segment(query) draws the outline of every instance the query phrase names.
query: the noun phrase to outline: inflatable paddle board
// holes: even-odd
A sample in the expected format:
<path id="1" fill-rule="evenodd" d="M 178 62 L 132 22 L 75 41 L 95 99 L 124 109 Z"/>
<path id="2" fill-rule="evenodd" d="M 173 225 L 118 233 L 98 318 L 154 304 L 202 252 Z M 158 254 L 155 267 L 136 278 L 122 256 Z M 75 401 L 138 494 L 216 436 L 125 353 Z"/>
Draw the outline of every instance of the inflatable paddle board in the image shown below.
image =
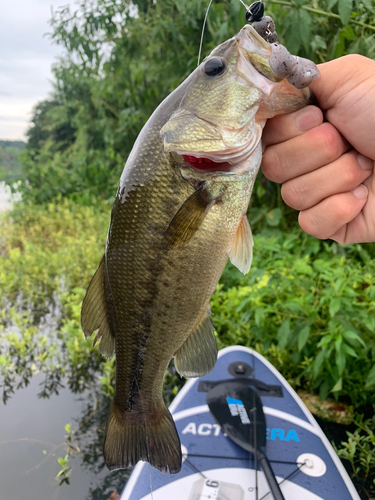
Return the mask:
<path id="1" fill-rule="evenodd" d="M 339 500 L 361 500 L 341 462 L 320 427 L 299 397 L 277 370 L 263 357 L 249 348 L 234 346 L 221 350 L 214 370 L 208 376 L 189 380 L 176 397 L 170 407 L 181 441 L 183 453 L 183 464 L 179 474 L 163 474 L 146 463 L 140 461 L 132 472 L 120 500 Z"/>

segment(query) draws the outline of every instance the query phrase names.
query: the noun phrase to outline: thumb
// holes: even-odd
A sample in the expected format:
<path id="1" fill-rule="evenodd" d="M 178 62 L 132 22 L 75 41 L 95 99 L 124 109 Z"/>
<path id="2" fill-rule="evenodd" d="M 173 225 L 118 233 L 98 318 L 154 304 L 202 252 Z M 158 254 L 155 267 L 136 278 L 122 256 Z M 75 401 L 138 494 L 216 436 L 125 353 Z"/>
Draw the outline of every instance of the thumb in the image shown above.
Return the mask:
<path id="1" fill-rule="evenodd" d="M 332 108 L 340 104 L 341 100 L 348 94 L 364 82 L 371 77 L 375 77 L 375 61 L 360 55 L 352 54 L 318 65 L 321 76 L 309 85 L 319 103 L 319 107 L 324 110 Z"/>
<path id="2" fill-rule="evenodd" d="M 349 55 L 318 66 L 321 73 L 320 77 L 309 86 L 316 97 L 320 108 L 325 112 L 326 118 L 347 140 L 357 151 L 370 158 L 375 159 L 375 146 L 373 138 L 373 132 L 375 125 L 374 105 L 375 101 L 375 61 L 360 55 Z"/>

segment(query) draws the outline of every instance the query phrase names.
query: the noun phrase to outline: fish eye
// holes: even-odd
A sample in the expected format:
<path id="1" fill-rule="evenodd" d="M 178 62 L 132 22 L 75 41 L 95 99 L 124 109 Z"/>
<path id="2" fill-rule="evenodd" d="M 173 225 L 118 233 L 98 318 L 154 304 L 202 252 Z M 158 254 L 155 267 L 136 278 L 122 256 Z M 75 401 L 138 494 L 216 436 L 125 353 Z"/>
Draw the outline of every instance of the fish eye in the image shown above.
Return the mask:
<path id="1" fill-rule="evenodd" d="M 213 57 L 207 61 L 206 62 L 204 66 L 204 70 L 206 75 L 211 77 L 212 76 L 216 76 L 221 74 L 225 71 L 226 67 L 226 65 L 223 59 L 219 57 Z"/>

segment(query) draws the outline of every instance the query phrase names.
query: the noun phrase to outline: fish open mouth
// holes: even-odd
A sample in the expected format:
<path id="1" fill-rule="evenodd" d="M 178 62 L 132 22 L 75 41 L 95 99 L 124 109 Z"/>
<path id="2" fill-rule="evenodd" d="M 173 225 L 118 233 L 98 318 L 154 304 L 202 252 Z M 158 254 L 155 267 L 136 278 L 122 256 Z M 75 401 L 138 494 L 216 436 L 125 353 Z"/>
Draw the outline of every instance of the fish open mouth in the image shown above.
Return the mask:
<path id="1" fill-rule="evenodd" d="M 199 157 L 184 154 L 183 157 L 185 161 L 188 165 L 192 167 L 196 170 L 207 172 L 229 172 L 233 170 L 233 165 L 227 162 L 216 162 L 209 158 Z"/>

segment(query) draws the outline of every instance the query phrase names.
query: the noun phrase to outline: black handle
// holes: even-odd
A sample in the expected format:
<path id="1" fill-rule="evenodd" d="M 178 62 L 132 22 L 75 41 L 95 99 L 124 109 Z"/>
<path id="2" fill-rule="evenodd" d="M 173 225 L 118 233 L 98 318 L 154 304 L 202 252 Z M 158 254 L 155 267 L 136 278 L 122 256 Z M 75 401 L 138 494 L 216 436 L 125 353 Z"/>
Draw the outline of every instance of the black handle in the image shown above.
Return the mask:
<path id="1" fill-rule="evenodd" d="M 263 472 L 265 476 L 274 500 L 285 500 L 284 496 L 276 479 L 275 475 L 267 458 L 265 454 L 259 451 L 258 456 L 259 463 Z"/>

